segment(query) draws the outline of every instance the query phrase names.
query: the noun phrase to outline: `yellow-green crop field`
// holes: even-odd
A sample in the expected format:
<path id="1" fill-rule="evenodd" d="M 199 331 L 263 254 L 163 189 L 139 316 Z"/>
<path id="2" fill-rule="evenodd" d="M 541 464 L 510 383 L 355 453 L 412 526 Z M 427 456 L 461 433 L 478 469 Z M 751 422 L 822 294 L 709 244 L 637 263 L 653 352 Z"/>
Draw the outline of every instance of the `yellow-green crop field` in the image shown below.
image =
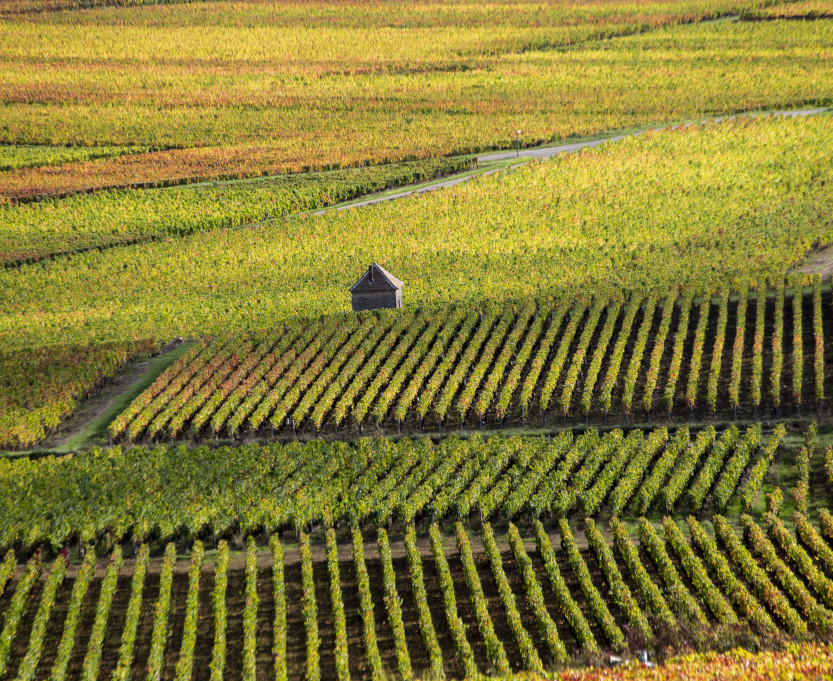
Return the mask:
<path id="1" fill-rule="evenodd" d="M 406 282 L 404 297 L 408 307 L 433 306 L 450 302 L 515 300 L 543 293 L 558 297 L 665 293 L 674 286 L 701 291 L 777 278 L 815 247 L 827 245 L 833 237 L 833 166 L 830 161 L 833 120 L 827 115 L 805 119 L 745 119 L 648 134 L 483 178 L 427 196 L 413 197 L 368 208 L 268 223 L 241 230 L 224 230 L 65 257 L 0 272 L 4 301 L 0 315 L 0 341 L 9 347 L 147 338 L 169 339 L 174 336 L 269 327 L 285 320 L 350 310 L 348 289 L 370 261 L 377 260 Z"/>
<path id="2" fill-rule="evenodd" d="M 228 178 L 409 159 L 510 146 L 519 128 L 525 144 L 644 125 L 742 111 L 827 105 L 833 101 L 833 71 L 828 67 L 833 35 L 830 21 L 700 21 L 725 15 L 754 13 L 771 4 L 746 0 L 687 0 L 683 2 L 555 2 L 311 3 L 217 2 L 16 14 L 0 19 L 0 141 L 8 144 L 139 145 L 155 149 L 150 153 L 0 175 L 0 200 L 12 201 L 104 187 L 149 185 L 221 177 Z"/>
<path id="3" fill-rule="evenodd" d="M 9 264 L 91 249 L 128 244 L 150 239 L 240 226 L 311 210 L 394 187 L 422 182 L 473 168 L 475 160 L 465 157 L 452 157 L 304 174 L 289 174 L 238 181 L 219 181 L 150 190 L 124 189 L 74 195 L 63 199 L 42 201 L 20 206 L 8 204 L 0 207 L 0 263 Z"/>
<path id="4" fill-rule="evenodd" d="M 408 198 L 373 207 L 202 232 L 209 205 L 218 224 L 236 224 L 259 205 L 270 206 L 277 195 L 257 184 L 232 188 L 225 203 L 222 190 L 209 202 L 201 192 L 183 188 L 174 202 L 150 192 L 83 196 L 6 209 L 10 218 L 0 231 L 9 248 L 61 248 L 98 214 L 98 229 L 87 237 L 118 239 L 123 220 L 152 227 L 172 205 L 184 223 L 175 228 L 190 235 L 79 253 L 1 271 L 0 343 L 22 357 L 45 346 L 63 354 L 62 347 L 155 340 L 159 345 L 176 336 L 197 337 L 214 333 L 238 333 L 350 310 L 349 288 L 368 261 L 379 260 L 406 281 L 405 300 L 407 308 L 435 308 L 450 303 L 521 303 L 530 297 L 616 299 L 632 296 L 664 295 L 675 289 L 697 295 L 777 280 L 811 250 L 829 245 L 832 237 L 833 166 L 829 163 L 833 118 L 820 115 L 804 119 L 743 119 L 651 133 L 471 181 L 432 195 Z M 28 411 L 19 397 L 10 397 L 4 442 L 20 444 L 37 440 L 41 422 L 17 427 Z M 19 396 L 20 390 L 9 386 L 8 395 Z M 38 228 L 40 215 L 49 228 Z"/>
<path id="5" fill-rule="evenodd" d="M 194 681 L 448 679 L 830 678 L 833 667 L 833 210 L 833 4 L 828 0 L 0 0 L 0 681 Z M 400 301 L 386 270 L 404 281 L 404 309 L 352 311 L 350 286 L 360 278 Z"/>

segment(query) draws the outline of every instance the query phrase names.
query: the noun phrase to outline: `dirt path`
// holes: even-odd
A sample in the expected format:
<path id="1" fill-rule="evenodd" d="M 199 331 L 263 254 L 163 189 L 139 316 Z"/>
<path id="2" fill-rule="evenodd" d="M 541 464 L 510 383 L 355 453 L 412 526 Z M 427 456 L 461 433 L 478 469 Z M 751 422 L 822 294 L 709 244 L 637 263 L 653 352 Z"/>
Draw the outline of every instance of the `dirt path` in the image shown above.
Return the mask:
<path id="1" fill-rule="evenodd" d="M 181 338 L 163 347 L 157 354 L 146 359 L 130 362 L 123 371 L 107 381 L 90 397 L 81 401 L 78 407 L 72 415 L 59 425 L 58 429 L 37 446 L 38 450 L 72 451 L 94 444 L 106 444 L 106 428 L 115 416 L 142 390 L 148 385 L 170 364 L 183 354 L 187 345 Z"/>

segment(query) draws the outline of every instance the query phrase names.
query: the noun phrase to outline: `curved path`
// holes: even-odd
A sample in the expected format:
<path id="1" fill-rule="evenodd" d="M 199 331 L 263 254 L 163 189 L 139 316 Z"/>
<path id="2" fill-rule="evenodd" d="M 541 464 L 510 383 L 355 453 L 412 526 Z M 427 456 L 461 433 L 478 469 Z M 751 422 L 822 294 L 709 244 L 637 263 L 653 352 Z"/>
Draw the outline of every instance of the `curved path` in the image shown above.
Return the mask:
<path id="1" fill-rule="evenodd" d="M 477 159 L 478 163 L 518 159 L 518 164 L 508 166 L 509 170 L 534 159 L 544 159 L 618 141 L 627 137 L 643 134 L 643 131 L 626 134 L 616 134 L 592 140 L 524 149 L 518 151 L 506 151 L 479 155 Z M 504 167 L 484 171 L 416 187 L 377 197 L 322 209 L 312 214 L 319 215 L 332 210 L 343 210 L 376 204 L 457 185 L 476 176 L 489 175 L 508 168 Z M 753 113 L 719 117 L 708 119 L 701 122 L 718 122 L 741 117 L 758 116 L 790 117 L 815 115 L 832 111 L 833 109 L 818 108 L 801 110 L 783 111 L 768 113 Z M 657 131 L 677 126 L 682 124 L 671 124 L 651 129 Z M 694 125 L 694 122 L 683 125 Z"/>

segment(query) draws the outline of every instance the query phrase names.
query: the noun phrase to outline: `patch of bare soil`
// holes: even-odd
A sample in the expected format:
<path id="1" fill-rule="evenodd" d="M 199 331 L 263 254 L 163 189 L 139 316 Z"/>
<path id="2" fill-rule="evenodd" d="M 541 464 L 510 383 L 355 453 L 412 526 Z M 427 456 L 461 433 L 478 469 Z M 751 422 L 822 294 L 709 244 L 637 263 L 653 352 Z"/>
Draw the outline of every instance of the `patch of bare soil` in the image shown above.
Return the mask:
<path id="1" fill-rule="evenodd" d="M 810 253 L 803 263 L 789 271 L 788 274 L 809 274 L 820 273 L 822 277 L 822 282 L 826 283 L 830 282 L 833 275 L 833 246 L 832 246 Z"/>

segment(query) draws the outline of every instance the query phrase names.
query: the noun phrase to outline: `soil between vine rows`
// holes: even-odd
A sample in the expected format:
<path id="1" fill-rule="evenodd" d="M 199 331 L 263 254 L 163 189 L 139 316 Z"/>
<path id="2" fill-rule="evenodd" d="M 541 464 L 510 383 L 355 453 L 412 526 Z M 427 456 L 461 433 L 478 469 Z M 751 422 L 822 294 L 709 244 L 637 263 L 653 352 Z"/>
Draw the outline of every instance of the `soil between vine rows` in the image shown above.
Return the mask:
<path id="1" fill-rule="evenodd" d="M 306 635 L 301 607 L 302 584 L 300 558 L 290 532 L 284 539 L 287 616 L 287 658 L 289 678 L 303 678 L 306 673 Z M 349 533 L 341 532 L 338 539 L 340 580 L 345 611 L 350 671 L 352 678 L 369 678 L 370 674 L 364 651 L 363 625 Z M 415 677 L 425 677 L 430 671 L 427 652 L 422 638 L 402 536 L 394 526 L 390 532 L 394 568 L 407 645 Z M 315 535 L 312 542 L 321 674 L 324 680 L 336 679 L 335 656 L 335 631 L 323 537 Z M 234 552 L 228 571 L 226 680 L 242 679 L 243 615 L 245 604 L 244 555 Z M 256 671 L 258 681 L 273 676 L 272 637 L 274 612 L 271 555 L 263 546 L 258 554 Z M 366 531 L 364 548 L 373 603 L 376 634 L 384 668 L 391 677 L 398 676 L 394 641 L 384 605 L 384 582 L 374 531 Z M 448 678 L 459 678 L 462 674 L 445 616 L 443 601 L 428 538 L 420 531 L 418 546 L 422 560 L 428 603 Z M 469 528 L 469 535 L 488 610 L 513 670 L 522 670 L 520 651 L 510 629 L 478 529 Z M 490 666 L 452 533 L 444 537 L 445 551 L 454 585 L 459 613 L 478 668 L 486 672 Z M 209 678 L 214 635 L 212 604 L 213 562 L 210 550 L 200 578 L 199 607 L 193 678 L 200 681 Z M 188 558 L 179 558 L 174 573 L 168 634 L 161 677 L 165 681 L 174 680 L 181 644 L 188 584 Z M 601 659 L 585 656 L 561 612 L 527 522 L 518 524 L 550 614 L 575 665 Z M 554 665 L 528 602 L 514 556 L 509 549 L 504 527 L 494 529 L 504 568 L 523 624 L 547 669 Z M 131 586 L 132 560 L 126 559 L 120 576 L 102 648 L 100 678 L 109 678 L 115 669 Z M 145 585 L 132 671 L 135 679 L 146 674 L 155 602 L 159 591 L 160 555 L 151 559 Z M 593 583 L 633 647 L 645 644 L 628 626 L 625 614 L 617 607 L 594 553 L 588 548 L 579 523 L 573 522 L 573 530 Z M 60 587 L 56 604 L 48 625 L 36 678 L 48 679 L 63 626 L 74 577 L 74 569 Z M 99 558 L 97 574 L 90 586 L 69 666 L 70 679 L 80 677 L 107 559 Z M 550 537 L 562 576 L 598 642 L 603 656 L 612 652 L 591 613 L 562 547 L 557 529 L 553 526 Z M 33 590 L 11 652 L 12 666 L 4 679 L 15 679 L 16 666 L 25 654 L 32 623 L 42 589 L 43 575 Z M 644 613 L 648 611 L 633 580 L 620 561 L 620 572 Z M 639 554 L 652 581 L 662 589 L 662 584 L 643 548 Z M 677 558 L 668 551 L 685 585 L 695 593 Z M 0 601 L 0 612 L 7 612 L 13 583 Z"/>
<path id="2" fill-rule="evenodd" d="M 301 570 L 296 548 L 287 542 L 285 568 L 288 631 L 287 656 L 290 678 L 302 678 L 306 670 L 306 639 L 301 608 Z M 365 658 L 357 583 L 351 557 L 349 539 L 339 537 L 339 566 L 346 619 L 351 677 L 370 678 Z M 410 576 L 401 537 L 392 534 L 393 561 L 407 644 L 415 677 L 427 675 L 429 663 L 419 626 L 418 615 L 411 588 Z M 234 556 L 228 572 L 227 605 L 227 660 L 224 678 L 234 681 L 242 677 L 243 612 L 245 605 L 245 576 L 242 556 Z M 271 555 L 261 549 L 258 574 L 257 679 L 268 679 L 273 672 L 272 645 L 273 614 Z M 382 567 L 373 533 L 366 533 L 365 552 L 373 602 L 376 632 L 383 664 L 388 672 L 396 676 L 397 664 L 393 637 L 385 612 Z M 323 556 L 323 539 L 319 539 L 314 562 L 322 679 L 335 679 L 335 638 L 326 561 Z M 419 539 L 428 602 L 448 678 L 462 675 L 445 618 L 443 601 L 427 537 Z M 475 560 L 497 636 L 501 639 L 513 670 L 522 669 L 519 651 L 510 631 L 492 573 L 477 531 L 469 531 Z M 174 680 L 181 645 L 188 585 L 188 560 L 180 557 L 174 571 L 168 633 L 161 679 Z M 213 563 L 209 557 L 204 564 L 200 579 L 199 608 L 193 679 L 209 679 L 214 630 L 212 607 Z M 104 639 L 99 678 L 109 678 L 116 667 L 131 586 L 132 561 L 126 560 L 118 581 Z M 159 591 L 160 556 L 151 559 L 144 587 L 132 672 L 135 679 L 146 675 L 155 604 Z M 446 539 L 446 553 L 456 590 L 457 603 L 479 669 L 486 670 L 490 667 L 463 576 L 462 564 L 450 537 Z M 61 587 L 44 637 L 43 654 L 35 678 L 48 679 L 62 633 L 75 575 L 70 572 Z M 97 573 L 89 588 L 68 669 L 70 679 L 80 677 L 95 615 L 106 558 L 100 556 Z M 497 531 L 505 570 L 524 624 L 547 666 L 551 662 L 526 599 L 519 573 L 501 531 Z M 11 652 L 12 667 L 4 678 L 13 680 L 19 662 L 26 653 L 30 631 L 44 582 L 44 575 L 33 588 Z M 526 546 L 547 599 L 549 608 L 569 652 L 580 654 L 575 640 L 555 604 L 545 571 L 526 529 Z M 551 537 L 559 557 L 560 567 L 577 602 L 583 610 L 601 645 L 604 641 L 583 602 L 578 586 L 560 549 L 557 535 Z M 582 551 L 597 587 L 607 599 L 604 579 L 593 556 L 586 547 Z M 16 581 L 10 584 L 0 603 L 0 612 L 6 613 Z"/>

